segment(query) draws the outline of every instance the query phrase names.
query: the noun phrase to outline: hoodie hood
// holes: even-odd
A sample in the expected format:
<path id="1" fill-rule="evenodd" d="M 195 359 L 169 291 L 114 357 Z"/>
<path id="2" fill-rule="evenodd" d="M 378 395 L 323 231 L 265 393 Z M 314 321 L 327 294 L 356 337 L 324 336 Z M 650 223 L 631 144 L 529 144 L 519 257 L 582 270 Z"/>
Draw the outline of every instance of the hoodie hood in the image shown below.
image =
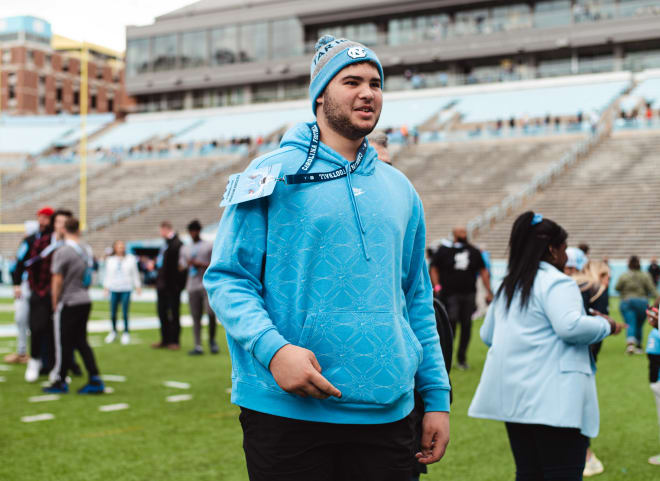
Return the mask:
<path id="1" fill-rule="evenodd" d="M 296 125 L 287 131 L 281 140 L 280 147 L 293 147 L 307 153 L 311 139 L 311 132 L 310 127 L 314 124 L 313 122 L 305 123 L 304 122 Z M 317 156 L 317 161 L 320 160 L 330 163 L 334 166 L 341 167 L 345 167 L 347 161 L 352 162 L 356 159 L 345 159 L 330 147 L 319 141 L 319 150 Z M 364 159 L 356 171 L 350 175 L 373 175 L 378 158 L 377 153 L 373 147 L 369 145 Z M 318 166 L 313 170 L 318 171 Z"/>

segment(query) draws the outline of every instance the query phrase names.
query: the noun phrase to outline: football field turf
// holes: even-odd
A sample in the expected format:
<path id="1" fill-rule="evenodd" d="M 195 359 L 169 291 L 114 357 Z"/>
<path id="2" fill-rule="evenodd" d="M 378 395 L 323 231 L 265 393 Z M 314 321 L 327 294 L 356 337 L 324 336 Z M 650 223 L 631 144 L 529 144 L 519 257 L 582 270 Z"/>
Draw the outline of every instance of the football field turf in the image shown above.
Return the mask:
<path id="1" fill-rule="evenodd" d="M 84 397 L 74 393 L 84 382 L 84 378 L 73 378 L 71 393 L 52 401 L 30 402 L 28 398 L 41 395 L 40 386 L 23 382 L 24 366 L 9 366 L 0 372 L 0 480 L 14 481 L 203 480 L 247 480 L 237 408 L 229 403 L 230 367 L 223 330 L 219 331 L 222 354 L 192 357 L 185 354 L 192 346 L 191 328 L 183 328 L 180 352 L 150 349 L 149 344 L 157 339 L 157 330 L 134 331 L 132 345 L 105 345 L 101 334 L 90 334 L 101 372 L 105 375 L 123 376 L 126 381 L 107 381 L 106 385 L 114 390 L 111 394 Z M 597 378 L 601 411 L 601 434 L 591 444 L 607 470 L 595 480 L 649 481 L 660 478 L 660 467 L 648 466 L 647 457 L 660 453 L 658 425 L 653 398 L 648 385 L 646 356 L 624 356 L 625 336 L 606 338 L 600 357 Z M 430 474 L 421 478 L 430 481 L 514 480 L 514 468 L 503 423 L 467 418 L 467 409 L 480 377 L 486 351 L 478 336 L 478 321 L 475 326 L 469 355 L 470 369 L 466 372 L 454 370 L 451 375 L 455 392 L 451 418 L 451 440 L 445 459 L 430 468 Z M 51 413 L 54 419 L 24 423 L 20 418 Z M 148 306 L 134 303 L 135 315 L 156 315 Z M 0 349 L 14 349 L 15 340 L 0 337 Z M 105 412 L 98 409 L 102 406 L 127 404 L 129 408 Z M 190 394 L 192 399 L 168 402 L 166 397 Z M 189 384 L 188 390 L 183 384 L 165 385 L 167 381 Z M 108 309 L 99 303 L 94 310 Z M 613 301 L 612 312 L 619 317 Z"/>

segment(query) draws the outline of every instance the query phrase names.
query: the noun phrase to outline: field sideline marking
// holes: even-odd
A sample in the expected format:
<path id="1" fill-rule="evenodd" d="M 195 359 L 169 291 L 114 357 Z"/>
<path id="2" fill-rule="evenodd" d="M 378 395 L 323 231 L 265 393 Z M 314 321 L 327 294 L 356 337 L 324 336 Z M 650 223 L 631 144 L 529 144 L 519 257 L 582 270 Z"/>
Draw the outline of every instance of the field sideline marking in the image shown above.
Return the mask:
<path id="1" fill-rule="evenodd" d="M 173 381 L 165 381 L 163 384 L 167 387 L 169 387 L 179 389 L 190 389 L 190 385 L 189 383 Z"/>
<path id="2" fill-rule="evenodd" d="M 49 395 L 33 396 L 29 398 L 28 397 L 28 401 L 32 403 L 39 402 L 55 401 L 60 399 L 60 396 L 56 394 L 51 394 Z"/>
<path id="3" fill-rule="evenodd" d="M 124 382 L 126 381 L 126 377 L 122 375 L 116 375 L 109 374 L 105 375 L 100 376 L 104 381 L 117 382 Z"/>
<path id="4" fill-rule="evenodd" d="M 124 410 L 129 408 L 129 405 L 126 403 L 117 403 L 119 404 L 115 404 L 99 406 L 99 411 L 104 412 L 108 412 L 115 411 Z"/>
<path id="5" fill-rule="evenodd" d="M 54 419 L 56 417 L 52 414 L 48 413 L 42 413 L 44 414 L 40 414 L 31 416 L 25 416 L 21 418 L 21 421 L 25 423 L 50 420 Z"/>
<path id="6" fill-rule="evenodd" d="M 192 399 L 192 395 L 188 394 L 181 394 L 183 395 L 178 395 L 168 396 L 166 399 L 167 402 L 176 402 L 187 401 Z"/>

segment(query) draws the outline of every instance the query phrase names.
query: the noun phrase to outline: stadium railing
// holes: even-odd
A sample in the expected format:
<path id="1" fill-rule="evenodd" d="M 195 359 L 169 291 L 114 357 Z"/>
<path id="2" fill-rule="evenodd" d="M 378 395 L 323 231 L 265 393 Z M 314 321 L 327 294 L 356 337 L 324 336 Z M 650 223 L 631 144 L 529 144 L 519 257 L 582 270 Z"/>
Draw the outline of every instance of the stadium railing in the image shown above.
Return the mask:
<path id="1" fill-rule="evenodd" d="M 517 193 L 509 195 L 499 203 L 486 209 L 483 213 L 470 220 L 467 224 L 468 236 L 472 237 L 476 233 L 490 227 L 492 223 L 502 220 L 515 209 L 523 205 L 525 201 L 535 195 L 538 191 L 547 186 L 558 176 L 571 166 L 590 153 L 604 138 L 609 136 L 613 128 L 616 115 L 618 111 L 618 103 L 622 95 L 630 91 L 635 83 L 631 83 L 624 90 L 613 97 L 603 110 L 598 122 L 587 139 L 580 141 L 575 145 L 555 163 L 550 166 L 546 171 L 537 175 Z"/>

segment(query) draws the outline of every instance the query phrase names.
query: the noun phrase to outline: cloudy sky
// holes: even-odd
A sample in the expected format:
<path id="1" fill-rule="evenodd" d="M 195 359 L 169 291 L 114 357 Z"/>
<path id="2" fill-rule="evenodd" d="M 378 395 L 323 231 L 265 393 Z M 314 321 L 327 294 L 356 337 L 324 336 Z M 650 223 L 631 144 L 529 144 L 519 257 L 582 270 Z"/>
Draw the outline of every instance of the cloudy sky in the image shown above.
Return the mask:
<path id="1" fill-rule="evenodd" d="M 0 18 L 21 15 L 33 15 L 49 22 L 54 33 L 77 40 L 84 40 L 122 51 L 125 49 L 125 25 L 143 25 L 152 23 L 155 17 L 190 4 L 196 0 L 10 0 L 0 0 Z"/>

